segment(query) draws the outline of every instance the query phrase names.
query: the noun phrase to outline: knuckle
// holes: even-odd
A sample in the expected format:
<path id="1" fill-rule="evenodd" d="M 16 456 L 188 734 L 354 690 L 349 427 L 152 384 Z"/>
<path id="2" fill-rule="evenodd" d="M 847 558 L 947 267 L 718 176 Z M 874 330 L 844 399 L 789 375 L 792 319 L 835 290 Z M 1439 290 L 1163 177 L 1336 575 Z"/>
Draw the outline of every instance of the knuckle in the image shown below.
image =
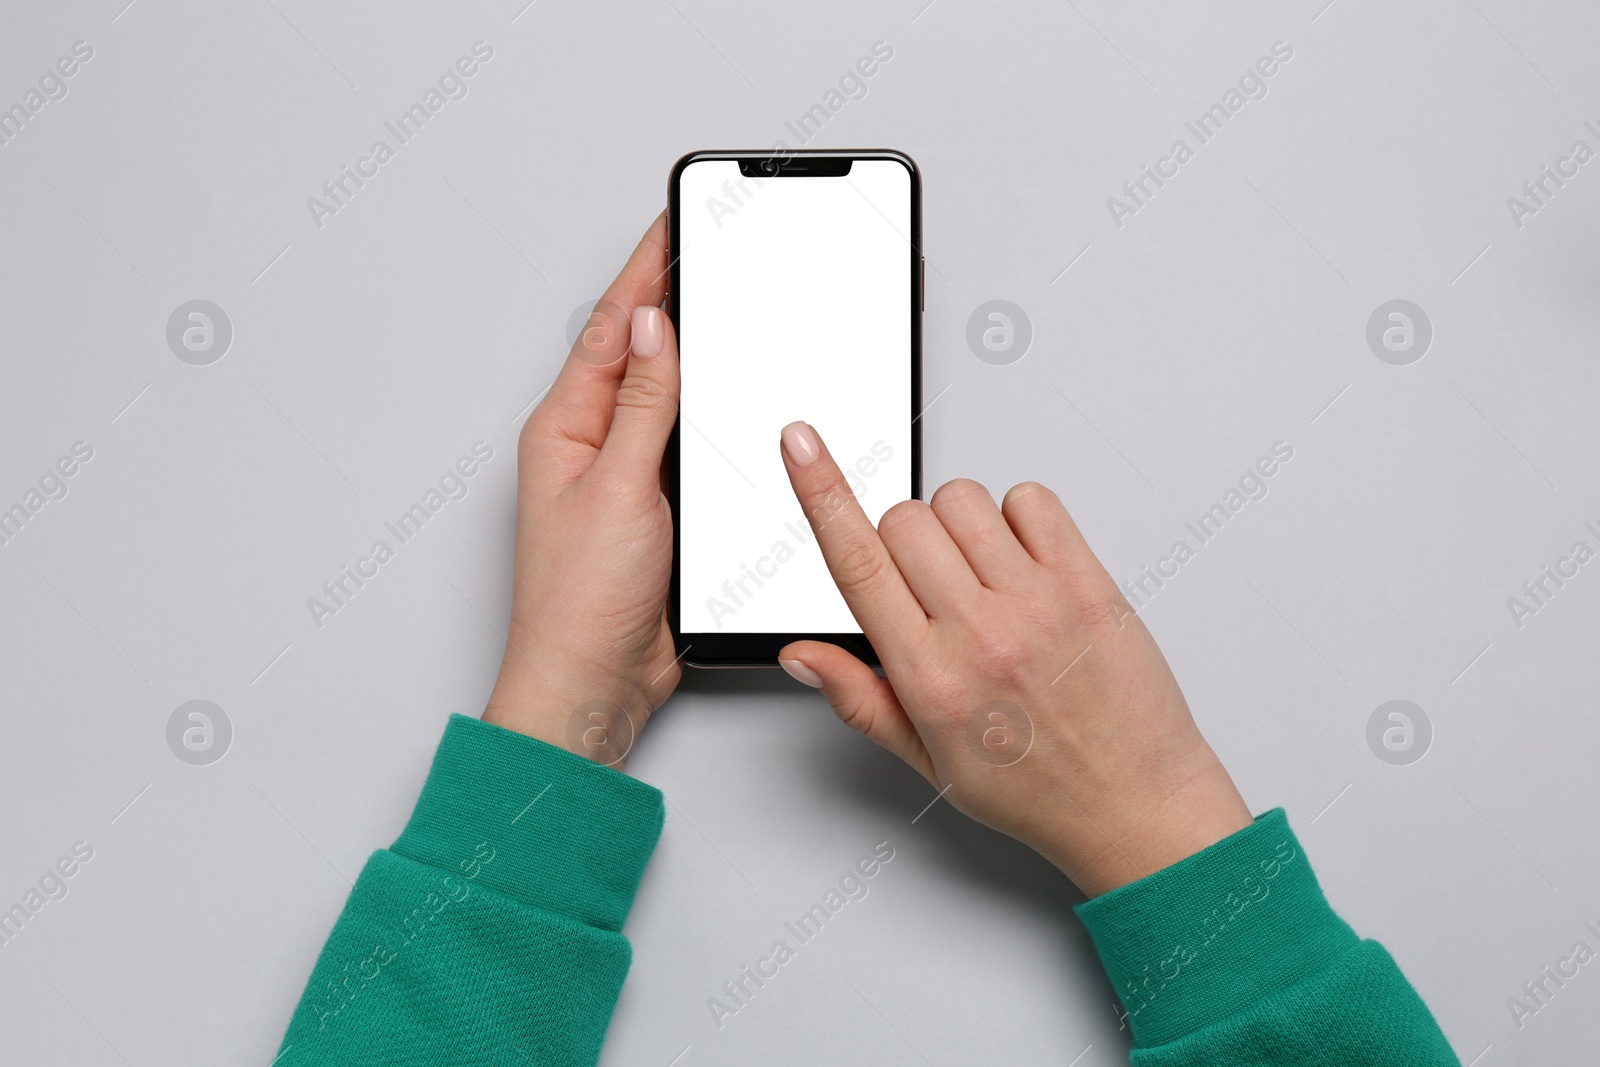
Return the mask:
<path id="1" fill-rule="evenodd" d="M 814 529 L 821 532 L 832 520 L 846 511 L 854 497 L 841 482 L 835 480 L 816 492 L 808 509 L 808 515 Z"/>
<path id="2" fill-rule="evenodd" d="M 974 629 L 970 636 L 971 661 L 981 677 L 991 685 L 1003 685 L 1022 679 L 1032 656 L 1032 643 L 1024 625 L 1020 625 L 1017 618 L 1009 615 Z"/>
<path id="3" fill-rule="evenodd" d="M 885 574 L 886 566 L 882 553 L 870 542 L 863 540 L 855 540 L 843 547 L 838 557 L 835 571 L 841 580 L 853 586 L 871 587 L 881 581 Z"/>
<path id="4" fill-rule="evenodd" d="M 1029 660 L 1028 644 L 1017 631 L 1004 628 L 990 628 L 974 635 L 974 646 L 975 660 L 987 678 L 1001 682 L 1015 680 L 1021 676 Z"/>
<path id="5" fill-rule="evenodd" d="M 648 412 L 658 411 L 672 402 L 672 392 L 665 383 L 653 378 L 638 374 L 628 374 L 618 388 L 616 403 L 617 409 L 633 409 Z"/>
<path id="6" fill-rule="evenodd" d="M 843 694 L 831 702 L 836 715 L 842 723 L 861 734 L 868 734 L 872 724 L 872 716 L 866 700 L 860 694 Z"/>
<path id="7" fill-rule="evenodd" d="M 1053 647 L 1065 640 L 1073 629 L 1060 597 L 1052 596 L 1047 581 L 1045 587 L 1022 597 L 1010 606 L 1011 617 L 1020 625 L 1019 632 L 1028 635 L 1031 644 Z"/>
<path id="8" fill-rule="evenodd" d="M 995 530 L 983 526 L 979 526 L 966 532 L 967 541 L 971 551 L 980 558 L 992 551 L 999 542 Z"/>
<path id="9" fill-rule="evenodd" d="M 1109 628 L 1120 629 L 1124 624 L 1124 620 L 1136 614 L 1122 595 L 1114 590 L 1098 590 L 1074 597 L 1078 616 L 1084 625 L 1093 631 Z"/>

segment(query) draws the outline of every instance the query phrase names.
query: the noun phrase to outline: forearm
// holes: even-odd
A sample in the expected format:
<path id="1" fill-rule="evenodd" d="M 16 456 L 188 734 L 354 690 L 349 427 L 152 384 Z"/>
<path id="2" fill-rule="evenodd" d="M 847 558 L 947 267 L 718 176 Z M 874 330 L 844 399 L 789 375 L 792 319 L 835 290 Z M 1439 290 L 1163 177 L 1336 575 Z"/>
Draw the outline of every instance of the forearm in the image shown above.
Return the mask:
<path id="1" fill-rule="evenodd" d="M 1272 1067 L 1310 1063 L 1333 1067 L 1361 1064 L 1458 1065 L 1458 1060 L 1423 1002 L 1381 944 L 1361 940 L 1330 908 L 1281 810 L 1274 810 L 1227 839 L 1156 874 L 1096 898 L 1078 907 L 1126 1011 L 1135 1040 L 1134 1067 Z"/>
<path id="2" fill-rule="evenodd" d="M 557 1067 L 595 1062 L 631 956 L 620 930 L 662 825 L 662 797 L 651 787 L 542 742 L 457 715 L 450 722 L 410 824 L 393 846 L 371 857 L 328 939 L 286 1036 L 275 1067 L 365 1064 L 404 1065 L 537 1063 Z"/>

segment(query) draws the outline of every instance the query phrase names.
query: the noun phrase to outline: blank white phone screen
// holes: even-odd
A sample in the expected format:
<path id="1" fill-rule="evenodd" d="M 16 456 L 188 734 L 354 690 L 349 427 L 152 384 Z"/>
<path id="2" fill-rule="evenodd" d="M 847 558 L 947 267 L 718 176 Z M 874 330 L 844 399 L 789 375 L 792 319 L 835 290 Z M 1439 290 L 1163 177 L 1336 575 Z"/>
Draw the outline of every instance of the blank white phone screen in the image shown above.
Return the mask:
<path id="1" fill-rule="evenodd" d="M 679 498 L 680 559 L 679 628 L 684 633 L 861 633 L 828 571 L 781 462 L 780 429 L 801 419 L 816 427 L 874 525 L 890 505 L 912 496 L 911 171 L 898 161 L 857 159 L 846 176 L 743 177 L 737 161 L 707 160 L 690 163 L 680 175 L 678 305 L 682 371 Z"/>

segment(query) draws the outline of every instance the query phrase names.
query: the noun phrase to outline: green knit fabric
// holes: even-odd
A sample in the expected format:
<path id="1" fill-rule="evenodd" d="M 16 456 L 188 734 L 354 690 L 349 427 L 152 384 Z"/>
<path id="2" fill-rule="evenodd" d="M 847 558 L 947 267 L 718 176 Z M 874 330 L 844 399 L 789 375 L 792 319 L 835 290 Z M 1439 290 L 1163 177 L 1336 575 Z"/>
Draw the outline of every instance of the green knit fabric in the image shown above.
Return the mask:
<path id="1" fill-rule="evenodd" d="M 371 856 L 321 954 L 273 1067 L 504 1065 L 566 1067 L 595 1064 L 631 958 L 622 927 L 664 819 L 661 793 L 643 783 L 536 740 L 468 718 L 452 716 L 411 821 L 394 846 Z M 1428 1011 L 1382 946 L 1359 939 L 1330 909 L 1281 809 L 1191 858 L 1077 908 L 1130 1015 L 1134 1067 L 1252 1067 L 1459 1064 Z"/>
<path id="2" fill-rule="evenodd" d="M 1160 872 L 1081 904 L 1076 910 L 1090 932 L 1116 993 L 1123 1001 L 1135 1043 L 1133 1067 L 1275 1067 L 1288 1064 L 1458 1066 L 1458 1060 L 1428 1010 L 1382 945 L 1360 939 L 1331 909 L 1281 808 L 1258 817 L 1252 826 Z"/>
<path id="3" fill-rule="evenodd" d="M 631 957 L 620 931 L 664 821 L 664 806 L 658 789 L 563 750 L 474 719 L 452 716 L 410 823 L 391 848 L 371 856 L 325 944 L 273 1067 L 504 1065 L 563 1067 L 595 1063 Z"/>

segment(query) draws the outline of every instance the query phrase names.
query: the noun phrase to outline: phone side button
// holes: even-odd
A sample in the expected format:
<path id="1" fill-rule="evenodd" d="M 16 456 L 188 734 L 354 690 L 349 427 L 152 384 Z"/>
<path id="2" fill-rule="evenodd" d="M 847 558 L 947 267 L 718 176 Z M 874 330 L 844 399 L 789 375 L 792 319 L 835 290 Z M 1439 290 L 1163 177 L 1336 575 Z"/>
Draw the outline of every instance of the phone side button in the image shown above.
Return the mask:
<path id="1" fill-rule="evenodd" d="M 924 255 L 920 260 L 919 291 L 919 310 L 925 312 L 926 274 L 926 261 Z"/>

